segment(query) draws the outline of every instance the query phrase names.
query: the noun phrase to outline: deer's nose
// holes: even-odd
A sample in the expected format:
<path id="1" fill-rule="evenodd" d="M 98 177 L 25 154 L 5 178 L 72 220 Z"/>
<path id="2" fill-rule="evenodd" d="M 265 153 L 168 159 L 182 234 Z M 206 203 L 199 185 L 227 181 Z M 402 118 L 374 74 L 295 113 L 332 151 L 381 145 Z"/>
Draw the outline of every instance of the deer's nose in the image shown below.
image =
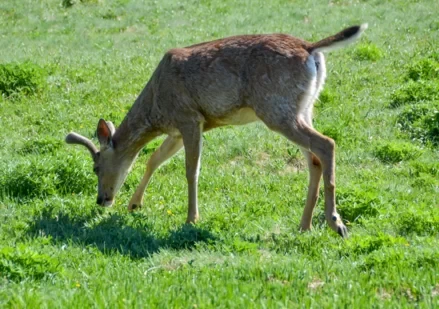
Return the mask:
<path id="1" fill-rule="evenodd" d="M 103 205 L 104 203 L 104 198 L 103 197 L 99 197 L 98 195 L 97 200 L 98 201 L 96 201 L 98 205 Z"/>

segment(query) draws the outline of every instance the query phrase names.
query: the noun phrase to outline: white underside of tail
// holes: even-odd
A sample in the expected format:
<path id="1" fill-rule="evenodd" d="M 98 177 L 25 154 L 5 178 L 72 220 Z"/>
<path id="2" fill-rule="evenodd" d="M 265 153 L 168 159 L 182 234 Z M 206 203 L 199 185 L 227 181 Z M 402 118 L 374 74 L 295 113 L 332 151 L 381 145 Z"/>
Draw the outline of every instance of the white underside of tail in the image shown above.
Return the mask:
<path id="1" fill-rule="evenodd" d="M 311 127 L 313 127 L 312 122 L 313 108 L 314 104 L 323 88 L 325 82 L 326 76 L 326 68 L 325 61 L 324 57 L 322 53 L 314 53 L 309 56 L 306 62 L 307 67 L 310 72 L 313 76 L 308 86 L 305 90 L 305 93 L 299 105 L 299 109 L 298 111 L 299 117 L 303 119 Z"/>
<path id="2" fill-rule="evenodd" d="M 338 42 L 333 43 L 332 45 L 323 47 L 317 48 L 312 51 L 313 54 L 319 52 L 327 52 L 342 48 L 352 43 L 357 40 L 368 27 L 368 23 L 363 23 L 360 27 L 359 31 L 354 35 L 348 39 Z"/>

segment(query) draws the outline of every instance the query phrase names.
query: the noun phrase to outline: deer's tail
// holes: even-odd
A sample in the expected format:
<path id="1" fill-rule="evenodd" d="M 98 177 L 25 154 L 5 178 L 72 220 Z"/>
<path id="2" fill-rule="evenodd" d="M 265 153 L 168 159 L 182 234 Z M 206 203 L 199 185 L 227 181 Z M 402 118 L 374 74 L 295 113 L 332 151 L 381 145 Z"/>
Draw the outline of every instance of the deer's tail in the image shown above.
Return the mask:
<path id="1" fill-rule="evenodd" d="M 309 53 L 321 52 L 325 52 L 334 50 L 345 46 L 353 42 L 359 38 L 363 32 L 367 29 L 368 25 L 369 24 L 365 23 L 358 26 L 353 26 L 343 30 L 336 34 L 314 43 L 311 43 L 307 49 Z"/>

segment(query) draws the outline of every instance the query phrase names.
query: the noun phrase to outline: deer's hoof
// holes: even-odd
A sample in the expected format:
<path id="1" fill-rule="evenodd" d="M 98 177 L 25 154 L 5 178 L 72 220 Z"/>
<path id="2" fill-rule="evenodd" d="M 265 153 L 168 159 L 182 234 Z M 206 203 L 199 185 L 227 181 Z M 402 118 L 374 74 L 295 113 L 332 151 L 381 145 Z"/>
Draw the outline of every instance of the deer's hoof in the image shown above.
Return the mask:
<path id="1" fill-rule="evenodd" d="M 299 232 L 308 232 L 312 230 L 312 229 L 311 225 L 302 225 L 302 223 L 299 227 Z"/>
<path id="2" fill-rule="evenodd" d="M 187 218 L 186 223 L 186 224 L 191 225 L 195 225 L 199 220 L 199 216 L 197 215 L 193 216 L 191 216 Z"/>
<path id="3" fill-rule="evenodd" d="M 135 211 L 136 210 L 141 208 L 141 205 L 139 204 L 130 204 L 128 207 L 128 211 L 131 212 Z"/>

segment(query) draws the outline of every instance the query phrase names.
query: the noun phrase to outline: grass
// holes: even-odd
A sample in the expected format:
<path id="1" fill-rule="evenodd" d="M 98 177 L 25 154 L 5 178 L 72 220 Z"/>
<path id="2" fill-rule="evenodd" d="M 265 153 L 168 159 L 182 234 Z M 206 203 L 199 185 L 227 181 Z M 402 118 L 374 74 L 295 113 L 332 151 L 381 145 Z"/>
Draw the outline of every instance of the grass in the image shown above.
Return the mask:
<path id="1" fill-rule="evenodd" d="M 412 307 L 431 308 L 439 306 L 439 232 L 438 69 L 437 2 L 424 0 L 364 1 L 318 1 L 311 6 L 305 1 L 144 1 L 130 0 L 48 1 L 3 1 L 0 6 L 0 220 L 0 308 L 67 308 L 228 307 L 399 308 Z M 314 42 L 345 27 L 368 21 L 369 29 L 358 44 L 327 55 L 328 80 L 315 111 L 315 128 L 337 140 L 337 204 L 352 236 L 344 241 L 325 226 L 322 197 L 315 212 L 312 233 L 298 233 L 298 227 L 306 196 L 308 173 L 298 148 L 260 124 L 214 130 L 205 135 L 199 190 L 201 222 L 193 227 L 183 226 L 186 214 L 186 187 L 183 152 L 156 172 L 145 196 L 144 209 L 130 215 L 125 208 L 144 171 L 144 163 L 162 139 L 145 147 L 111 210 L 96 207 L 96 180 L 87 150 L 63 144 L 64 137 L 71 129 L 93 138 L 97 120 L 102 117 L 119 124 L 167 49 L 236 34 L 286 32 Z"/>
<path id="2" fill-rule="evenodd" d="M 46 74 L 43 69 L 34 64 L 29 62 L 18 64 L 4 64 L 0 65 L 0 93 L 5 96 L 8 97 L 14 94 L 24 93 L 28 95 L 37 92 L 44 84 L 44 78 Z"/>

